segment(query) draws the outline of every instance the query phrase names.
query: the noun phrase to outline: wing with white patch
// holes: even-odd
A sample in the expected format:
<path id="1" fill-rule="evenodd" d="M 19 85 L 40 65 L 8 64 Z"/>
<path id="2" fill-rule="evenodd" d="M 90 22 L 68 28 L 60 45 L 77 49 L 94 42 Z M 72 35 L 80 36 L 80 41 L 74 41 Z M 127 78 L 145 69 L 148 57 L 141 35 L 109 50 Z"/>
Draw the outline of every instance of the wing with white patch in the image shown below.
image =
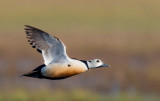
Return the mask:
<path id="1" fill-rule="evenodd" d="M 58 62 L 62 62 L 69 58 L 68 57 L 66 53 L 66 48 L 62 41 L 61 41 L 56 37 L 52 36 L 45 32 L 41 30 L 31 26 L 25 25 L 27 27 L 25 28 L 26 32 L 28 41 L 32 46 L 33 48 L 37 48 L 38 51 L 42 52 L 42 53 L 44 60 L 45 65 L 47 65 L 53 61 Z"/>

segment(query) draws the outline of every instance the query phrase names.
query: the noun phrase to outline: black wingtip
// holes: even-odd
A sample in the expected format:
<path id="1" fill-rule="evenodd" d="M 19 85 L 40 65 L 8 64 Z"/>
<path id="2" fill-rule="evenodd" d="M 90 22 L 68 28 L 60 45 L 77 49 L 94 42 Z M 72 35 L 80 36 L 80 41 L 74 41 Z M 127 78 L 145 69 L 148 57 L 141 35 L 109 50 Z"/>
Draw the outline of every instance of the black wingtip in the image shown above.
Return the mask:
<path id="1" fill-rule="evenodd" d="M 29 25 L 24 25 L 26 28 L 25 29 L 29 28 L 34 29 L 41 30 L 39 29 Z"/>
<path id="2" fill-rule="evenodd" d="M 23 25 L 26 27 L 31 27 L 33 26 L 27 25 Z"/>
<path id="3" fill-rule="evenodd" d="M 23 25 L 26 27 L 25 30 L 36 30 L 41 32 L 46 33 L 46 32 L 35 27 L 28 25 Z"/>
<path id="4" fill-rule="evenodd" d="M 29 25 L 23 25 L 26 27 L 24 29 L 26 30 L 34 28 L 35 27 L 33 27 Z"/>

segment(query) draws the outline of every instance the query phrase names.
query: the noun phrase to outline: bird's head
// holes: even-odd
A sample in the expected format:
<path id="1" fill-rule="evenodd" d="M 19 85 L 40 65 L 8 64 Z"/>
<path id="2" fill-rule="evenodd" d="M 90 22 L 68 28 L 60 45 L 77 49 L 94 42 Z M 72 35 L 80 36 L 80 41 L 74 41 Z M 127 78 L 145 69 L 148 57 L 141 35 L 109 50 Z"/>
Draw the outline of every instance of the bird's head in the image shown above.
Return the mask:
<path id="1" fill-rule="evenodd" d="M 92 59 L 94 60 L 89 60 L 87 61 L 88 65 L 88 67 L 92 69 L 93 68 L 107 67 L 110 67 L 110 65 L 104 63 L 99 59 Z"/>

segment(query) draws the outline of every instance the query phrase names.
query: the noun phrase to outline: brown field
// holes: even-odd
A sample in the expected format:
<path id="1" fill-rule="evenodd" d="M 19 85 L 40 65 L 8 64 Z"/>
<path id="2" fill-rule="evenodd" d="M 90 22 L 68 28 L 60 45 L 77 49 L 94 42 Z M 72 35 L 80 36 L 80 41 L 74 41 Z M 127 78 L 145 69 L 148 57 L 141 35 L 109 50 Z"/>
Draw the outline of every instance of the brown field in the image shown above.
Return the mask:
<path id="1" fill-rule="evenodd" d="M 1 0 L 0 3 L 0 67 L 0 100 L 15 101 L 19 100 L 20 101 L 36 100 L 43 99 L 48 101 L 59 100 L 65 100 L 69 101 L 72 100 L 85 101 L 92 100 L 107 101 L 105 100 L 114 101 L 158 101 L 160 92 L 160 49 L 160 18 L 159 16 L 160 8 L 158 0 L 124 1 L 113 0 L 115 1 L 97 0 L 92 1 L 88 0 L 76 1 L 72 0 L 66 1 L 55 1 L 46 0 L 45 2 L 39 1 L 23 0 L 23 2 L 19 0 L 10 1 Z M 109 68 L 104 68 L 94 69 L 73 77 L 58 81 L 44 80 L 23 77 L 19 77 L 23 74 L 44 63 L 41 55 L 28 44 L 24 30 L 25 23 L 39 28 L 61 39 L 67 47 L 67 52 L 70 57 L 87 60 L 97 58 L 101 59 L 112 66 Z"/>

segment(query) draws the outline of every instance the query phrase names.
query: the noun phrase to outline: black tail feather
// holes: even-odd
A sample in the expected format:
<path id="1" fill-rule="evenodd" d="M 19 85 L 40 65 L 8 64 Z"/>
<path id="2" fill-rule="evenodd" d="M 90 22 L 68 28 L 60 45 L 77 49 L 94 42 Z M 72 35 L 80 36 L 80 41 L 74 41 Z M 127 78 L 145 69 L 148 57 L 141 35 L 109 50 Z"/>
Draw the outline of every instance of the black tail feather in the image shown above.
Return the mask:
<path id="1" fill-rule="evenodd" d="M 35 78 L 44 79 L 44 78 L 47 79 L 54 80 L 58 80 L 68 78 L 66 77 L 54 78 L 43 76 L 41 73 L 41 69 L 47 65 L 44 64 L 36 68 L 32 71 L 28 73 L 21 75 L 23 76 Z"/>
<path id="2" fill-rule="evenodd" d="M 35 71 L 32 71 L 32 72 L 22 75 L 23 76 L 31 77 L 35 78 L 39 78 L 39 73 Z"/>
<path id="3" fill-rule="evenodd" d="M 24 76 L 36 78 L 43 78 L 44 77 L 41 73 L 41 69 L 46 65 L 44 64 L 42 65 L 41 65 L 32 71 L 28 73 L 21 75 Z"/>

